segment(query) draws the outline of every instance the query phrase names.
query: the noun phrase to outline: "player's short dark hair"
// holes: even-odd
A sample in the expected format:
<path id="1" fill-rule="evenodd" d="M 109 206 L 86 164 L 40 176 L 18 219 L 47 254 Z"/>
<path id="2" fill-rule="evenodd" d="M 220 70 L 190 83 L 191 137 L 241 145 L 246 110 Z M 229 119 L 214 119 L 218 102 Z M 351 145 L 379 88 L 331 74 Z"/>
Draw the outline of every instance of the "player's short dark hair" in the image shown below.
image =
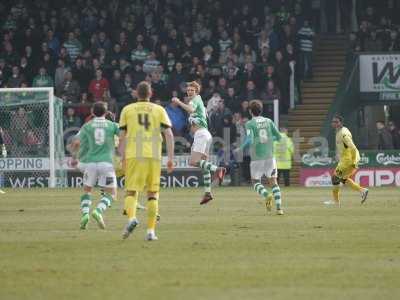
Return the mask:
<path id="1" fill-rule="evenodd" d="M 335 114 L 333 118 L 333 119 L 337 119 L 338 120 L 342 123 L 344 122 L 344 120 L 343 116 L 339 115 L 340 114 Z"/>
<path id="2" fill-rule="evenodd" d="M 106 104 L 103 102 L 95 102 L 93 106 L 93 113 L 96 117 L 100 117 L 104 115 L 107 111 Z"/>
<path id="3" fill-rule="evenodd" d="M 110 121 L 115 122 L 115 114 L 113 112 L 109 111 L 107 111 L 105 115 L 105 118 Z"/>
<path id="4" fill-rule="evenodd" d="M 136 90 L 139 100 L 145 100 L 150 98 L 151 94 L 151 87 L 149 83 L 145 81 L 141 81 L 137 86 Z"/>
<path id="5" fill-rule="evenodd" d="M 263 108 L 262 102 L 259 100 L 251 100 L 249 104 L 249 109 L 253 116 L 260 116 L 262 114 Z"/>

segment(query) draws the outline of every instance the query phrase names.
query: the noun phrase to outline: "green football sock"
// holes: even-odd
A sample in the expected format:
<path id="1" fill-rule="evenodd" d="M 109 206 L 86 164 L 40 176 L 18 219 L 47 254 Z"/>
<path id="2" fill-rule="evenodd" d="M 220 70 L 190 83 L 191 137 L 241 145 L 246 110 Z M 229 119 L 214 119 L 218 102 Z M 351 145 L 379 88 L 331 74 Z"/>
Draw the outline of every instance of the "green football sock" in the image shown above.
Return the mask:
<path id="1" fill-rule="evenodd" d="M 209 171 L 203 171 L 203 179 L 204 189 L 206 193 L 209 192 L 211 192 L 211 172 Z"/>
<path id="2" fill-rule="evenodd" d="M 266 188 L 259 182 L 254 184 L 254 189 L 258 194 L 264 198 L 266 198 L 268 196 L 268 192 Z"/>
<path id="3" fill-rule="evenodd" d="M 89 194 L 84 194 L 81 196 L 80 203 L 80 207 L 82 215 L 87 214 L 89 214 L 91 203 L 92 203 L 91 199 L 91 195 Z"/>
<path id="4" fill-rule="evenodd" d="M 104 212 L 111 204 L 113 199 L 112 195 L 107 193 L 103 193 L 102 197 L 99 203 L 98 204 L 96 209 L 100 214 Z"/>
<path id="5" fill-rule="evenodd" d="M 281 193 L 279 185 L 275 185 L 273 186 L 272 187 L 272 194 L 273 192 L 276 208 L 277 209 L 281 209 Z"/>
<path id="6" fill-rule="evenodd" d="M 202 170 L 207 171 L 215 172 L 216 171 L 218 167 L 215 165 L 205 160 L 200 160 L 198 164 L 198 165 Z"/>

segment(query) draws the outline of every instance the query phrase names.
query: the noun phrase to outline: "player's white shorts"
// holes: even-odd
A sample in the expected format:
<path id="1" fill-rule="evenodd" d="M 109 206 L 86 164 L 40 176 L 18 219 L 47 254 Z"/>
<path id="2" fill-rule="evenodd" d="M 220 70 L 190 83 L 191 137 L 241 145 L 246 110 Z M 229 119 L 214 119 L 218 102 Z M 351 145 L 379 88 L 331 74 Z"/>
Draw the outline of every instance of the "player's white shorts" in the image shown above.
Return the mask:
<path id="1" fill-rule="evenodd" d="M 277 170 L 277 166 L 275 158 L 269 158 L 271 159 L 261 160 L 251 161 L 250 165 L 251 177 L 252 179 L 259 180 L 261 179 L 264 174 L 267 178 L 276 178 L 278 173 Z"/>
<path id="2" fill-rule="evenodd" d="M 207 129 L 203 128 L 201 128 L 196 131 L 194 135 L 194 139 L 191 150 L 193 152 L 198 152 L 208 156 L 212 142 L 212 137 L 210 133 Z"/>
<path id="3" fill-rule="evenodd" d="M 85 166 L 83 178 L 83 184 L 90 187 L 94 187 L 97 183 L 99 187 L 115 188 L 117 187 L 117 183 L 115 171 L 112 163 L 102 162 L 97 163 L 86 163 Z"/>

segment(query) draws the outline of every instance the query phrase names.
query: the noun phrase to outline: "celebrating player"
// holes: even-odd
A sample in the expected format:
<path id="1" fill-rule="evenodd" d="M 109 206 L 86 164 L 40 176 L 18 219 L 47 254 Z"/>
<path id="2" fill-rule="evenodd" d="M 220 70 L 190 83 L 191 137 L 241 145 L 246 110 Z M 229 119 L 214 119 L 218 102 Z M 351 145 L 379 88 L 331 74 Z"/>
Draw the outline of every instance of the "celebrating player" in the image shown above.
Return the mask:
<path id="1" fill-rule="evenodd" d="M 332 120 L 332 126 L 336 131 L 336 154 L 339 159 L 338 164 L 332 176 L 333 192 L 333 201 L 328 201 L 324 204 L 336 204 L 340 206 L 339 193 L 340 187 L 340 183 L 346 184 L 361 194 L 361 205 L 366 201 L 368 194 L 368 189 L 362 187 L 353 181 L 350 177 L 357 171 L 360 158 L 359 152 L 352 139 L 351 132 L 347 128 L 343 126 L 343 117 L 336 114 Z"/>
<path id="2" fill-rule="evenodd" d="M 121 112 L 120 121 L 120 139 L 119 150 L 125 170 L 125 188 L 126 192 L 125 207 L 129 220 L 122 237 L 125 239 L 130 235 L 139 223 L 136 217 L 136 209 L 138 198 L 138 192 L 142 192 L 146 186 L 148 199 L 147 206 L 147 233 L 145 239 L 151 241 L 159 239 L 155 234 L 155 230 L 158 211 L 158 203 L 160 184 L 162 139 L 161 132 L 164 134 L 167 146 L 168 164 L 167 162 L 168 171 L 171 172 L 173 167 L 174 145 L 174 138 L 172 133 L 170 120 L 164 108 L 156 104 L 150 102 L 151 92 L 151 88 L 148 83 L 143 81 L 137 85 L 138 102 L 125 106 Z"/>
<path id="3" fill-rule="evenodd" d="M 274 198 L 277 212 L 278 215 L 283 215 L 283 212 L 281 202 L 281 192 L 277 180 L 277 166 L 276 161 L 273 155 L 273 149 L 274 141 L 278 141 L 282 138 L 280 134 L 272 120 L 261 116 L 263 108 L 262 103 L 258 100 L 251 100 L 249 107 L 252 119 L 245 123 L 246 133 L 246 138 L 243 144 L 235 152 L 242 150 L 246 147 L 250 146 L 250 153 L 251 159 L 250 168 L 252 181 L 256 192 L 265 199 L 267 211 L 271 211 L 272 201 L 272 197 Z M 271 188 L 272 195 L 268 191 L 260 181 L 265 174 L 268 183 Z"/>
<path id="4" fill-rule="evenodd" d="M 93 113 L 95 117 L 89 122 L 82 127 L 79 134 L 80 150 L 85 153 L 85 157 L 81 159 L 81 163 L 85 164 L 83 177 L 84 193 L 81 197 L 81 229 L 86 229 L 89 221 L 89 215 L 91 203 L 91 193 L 93 188 L 97 183 L 102 189 L 101 199 L 96 208 L 91 215 L 96 221 L 100 228 L 104 229 L 105 225 L 102 214 L 111 204 L 116 195 L 116 177 L 113 165 L 114 145 L 114 137 L 119 135 L 118 125 L 115 123 L 106 119 L 106 107 L 104 102 L 96 102 L 93 107 Z"/>
<path id="5" fill-rule="evenodd" d="M 190 162 L 189 162 L 191 166 L 198 167 L 203 170 L 203 176 L 205 191 L 203 198 L 199 204 L 205 204 L 213 199 L 211 192 L 211 172 L 214 172 L 214 179 L 217 179 L 222 182 L 226 172 L 226 168 L 218 167 L 207 160 L 212 142 L 212 137 L 208 129 L 206 109 L 205 109 L 203 101 L 200 95 L 200 85 L 195 81 L 187 83 L 187 95 L 189 99 L 189 103 L 185 104 L 176 97 L 172 98 L 172 102 L 178 104 L 183 109 L 190 114 L 189 119 L 190 129 L 194 139 L 191 151 Z"/>

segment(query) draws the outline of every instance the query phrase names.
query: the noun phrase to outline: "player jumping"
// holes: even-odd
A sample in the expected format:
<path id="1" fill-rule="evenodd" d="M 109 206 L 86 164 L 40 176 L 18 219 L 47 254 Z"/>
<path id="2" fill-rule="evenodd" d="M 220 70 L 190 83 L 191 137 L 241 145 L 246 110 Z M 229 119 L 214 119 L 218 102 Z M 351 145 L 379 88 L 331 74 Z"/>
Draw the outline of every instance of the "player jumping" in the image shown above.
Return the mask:
<path id="1" fill-rule="evenodd" d="M 184 103 L 176 97 L 172 98 L 172 102 L 177 104 L 188 113 L 190 114 L 189 119 L 190 129 L 194 139 L 192 146 L 189 165 L 203 169 L 203 177 L 205 192 L 200 204 L 205 204 L 212 200 L 213 198 L 211 191 L 211 172 L 214 172 L 214 179 L 217 179 L 222 182 L 226 172 L 226 168 L 218 167 L 207 160 L 212 142 L 212 137 L 208 129 L 206 109 L 205 109 L 203 101 L 200 95 L 200 85 L 195 81 L 187 83 L 187 95 L 189 99 L 189 104 Z"/>
<path id="2" fill-rule="evenodd" d="M 351 133 L 347 128 L 343 126 L 343 117 L 336 114 L 332 120 L 332 126 L 336 131 L 336 154 L 339 159 L 338 164 L 332 176 L 333 192 L 333 201 L 328 201 L 324 204 L 336 204 L 340 207 L 339 192 L 341 183 L 348 185 L 354 190 L 360 192 L 361 196 L 361 205 L 366 201 L 368 194 L 368 189 L 362 187 L 356 183 L 350 177 L 357 171 L 360 158 L 359 152 L 352 139 Z"/>
<path id="3" fill-rule="evenodd" d="M 244 143 L 235 152 L 242 150 L 246 147 L 250 146 L 250 152 L 251 160 L 250 167 L 252 182 L 257 193 L 265 199 L 266 209 L 271 212 L 272 198 L 274 198 L 276 207 L 276 211 L 278 215 L 283 215 L 281 200 L 281 192 L 277 180 L 277 166 L 276 161 L 273 155 L 273 147 L 274 141 L 279 141 L 282 137 L 271 119 L 261 116 L 263 109 L 262 103 L 258 100 L 251 100 L 249 107 L 252 119 L 245 123 L 246 133 L 246 137 Z M 262 184 L 260 179 L 265 175 L 271 189 L 272 195 L 269 192 Z"/>
<path id="4" fill-rule="evenodd" d="M 118 125 L 115 123 L 106 119 L 106 105 L 102 102 L 96 102 L 93 107 L 94 118 L 82 127 L 79 134 L 79 139 L 80 149 L 85 149 L 85 157 L 83 161 L 84 165 L 83 172 L 84 193 L 81 197 L 81 229 L 86 229 L 89 221 L 90 207 L 92 203 L 92 190 L 96 183 L 103 189 L 101 199 L 96 208 L 91 214 L 101 229 L 105 229 L 105 225 L 102 214 L 111 204 L 116 195 L 117 186 L 116 177 L 113 164 L 114 148 L 114 139 L 119 133 Z"/>
<path id="5" fill-rule="evenodd" d="M 147 233 L 145 239 L 151 241 L 159 239 L 155 234 L 155 230 L 158 211 L 158 202 L 160 185 L 161 169 L 161 162 L 162 138 L 161 133 L 163 133 L 166 140 L 168 160 L 167 166 L 170 173 L 173 167 L 174 145 L 174 138 L 172 133 L 170 120 L 164 108 L 156 104 L 150 102 L 151 92 L 151 86 L 146 82 L 142 82 L 137 85 L 138 102 L 130 104 L 124 107 L 121 113 L 119 126 L 120 130 L 119 151 L 125 171 L 125 188 L 126 192 L 125 207 L 129 220 L 123 233 L 123 239 L 127 239 L 139 223 L 136 217 L 136 209 L 138 198 L 138 193 L 147 188 Z"/>

